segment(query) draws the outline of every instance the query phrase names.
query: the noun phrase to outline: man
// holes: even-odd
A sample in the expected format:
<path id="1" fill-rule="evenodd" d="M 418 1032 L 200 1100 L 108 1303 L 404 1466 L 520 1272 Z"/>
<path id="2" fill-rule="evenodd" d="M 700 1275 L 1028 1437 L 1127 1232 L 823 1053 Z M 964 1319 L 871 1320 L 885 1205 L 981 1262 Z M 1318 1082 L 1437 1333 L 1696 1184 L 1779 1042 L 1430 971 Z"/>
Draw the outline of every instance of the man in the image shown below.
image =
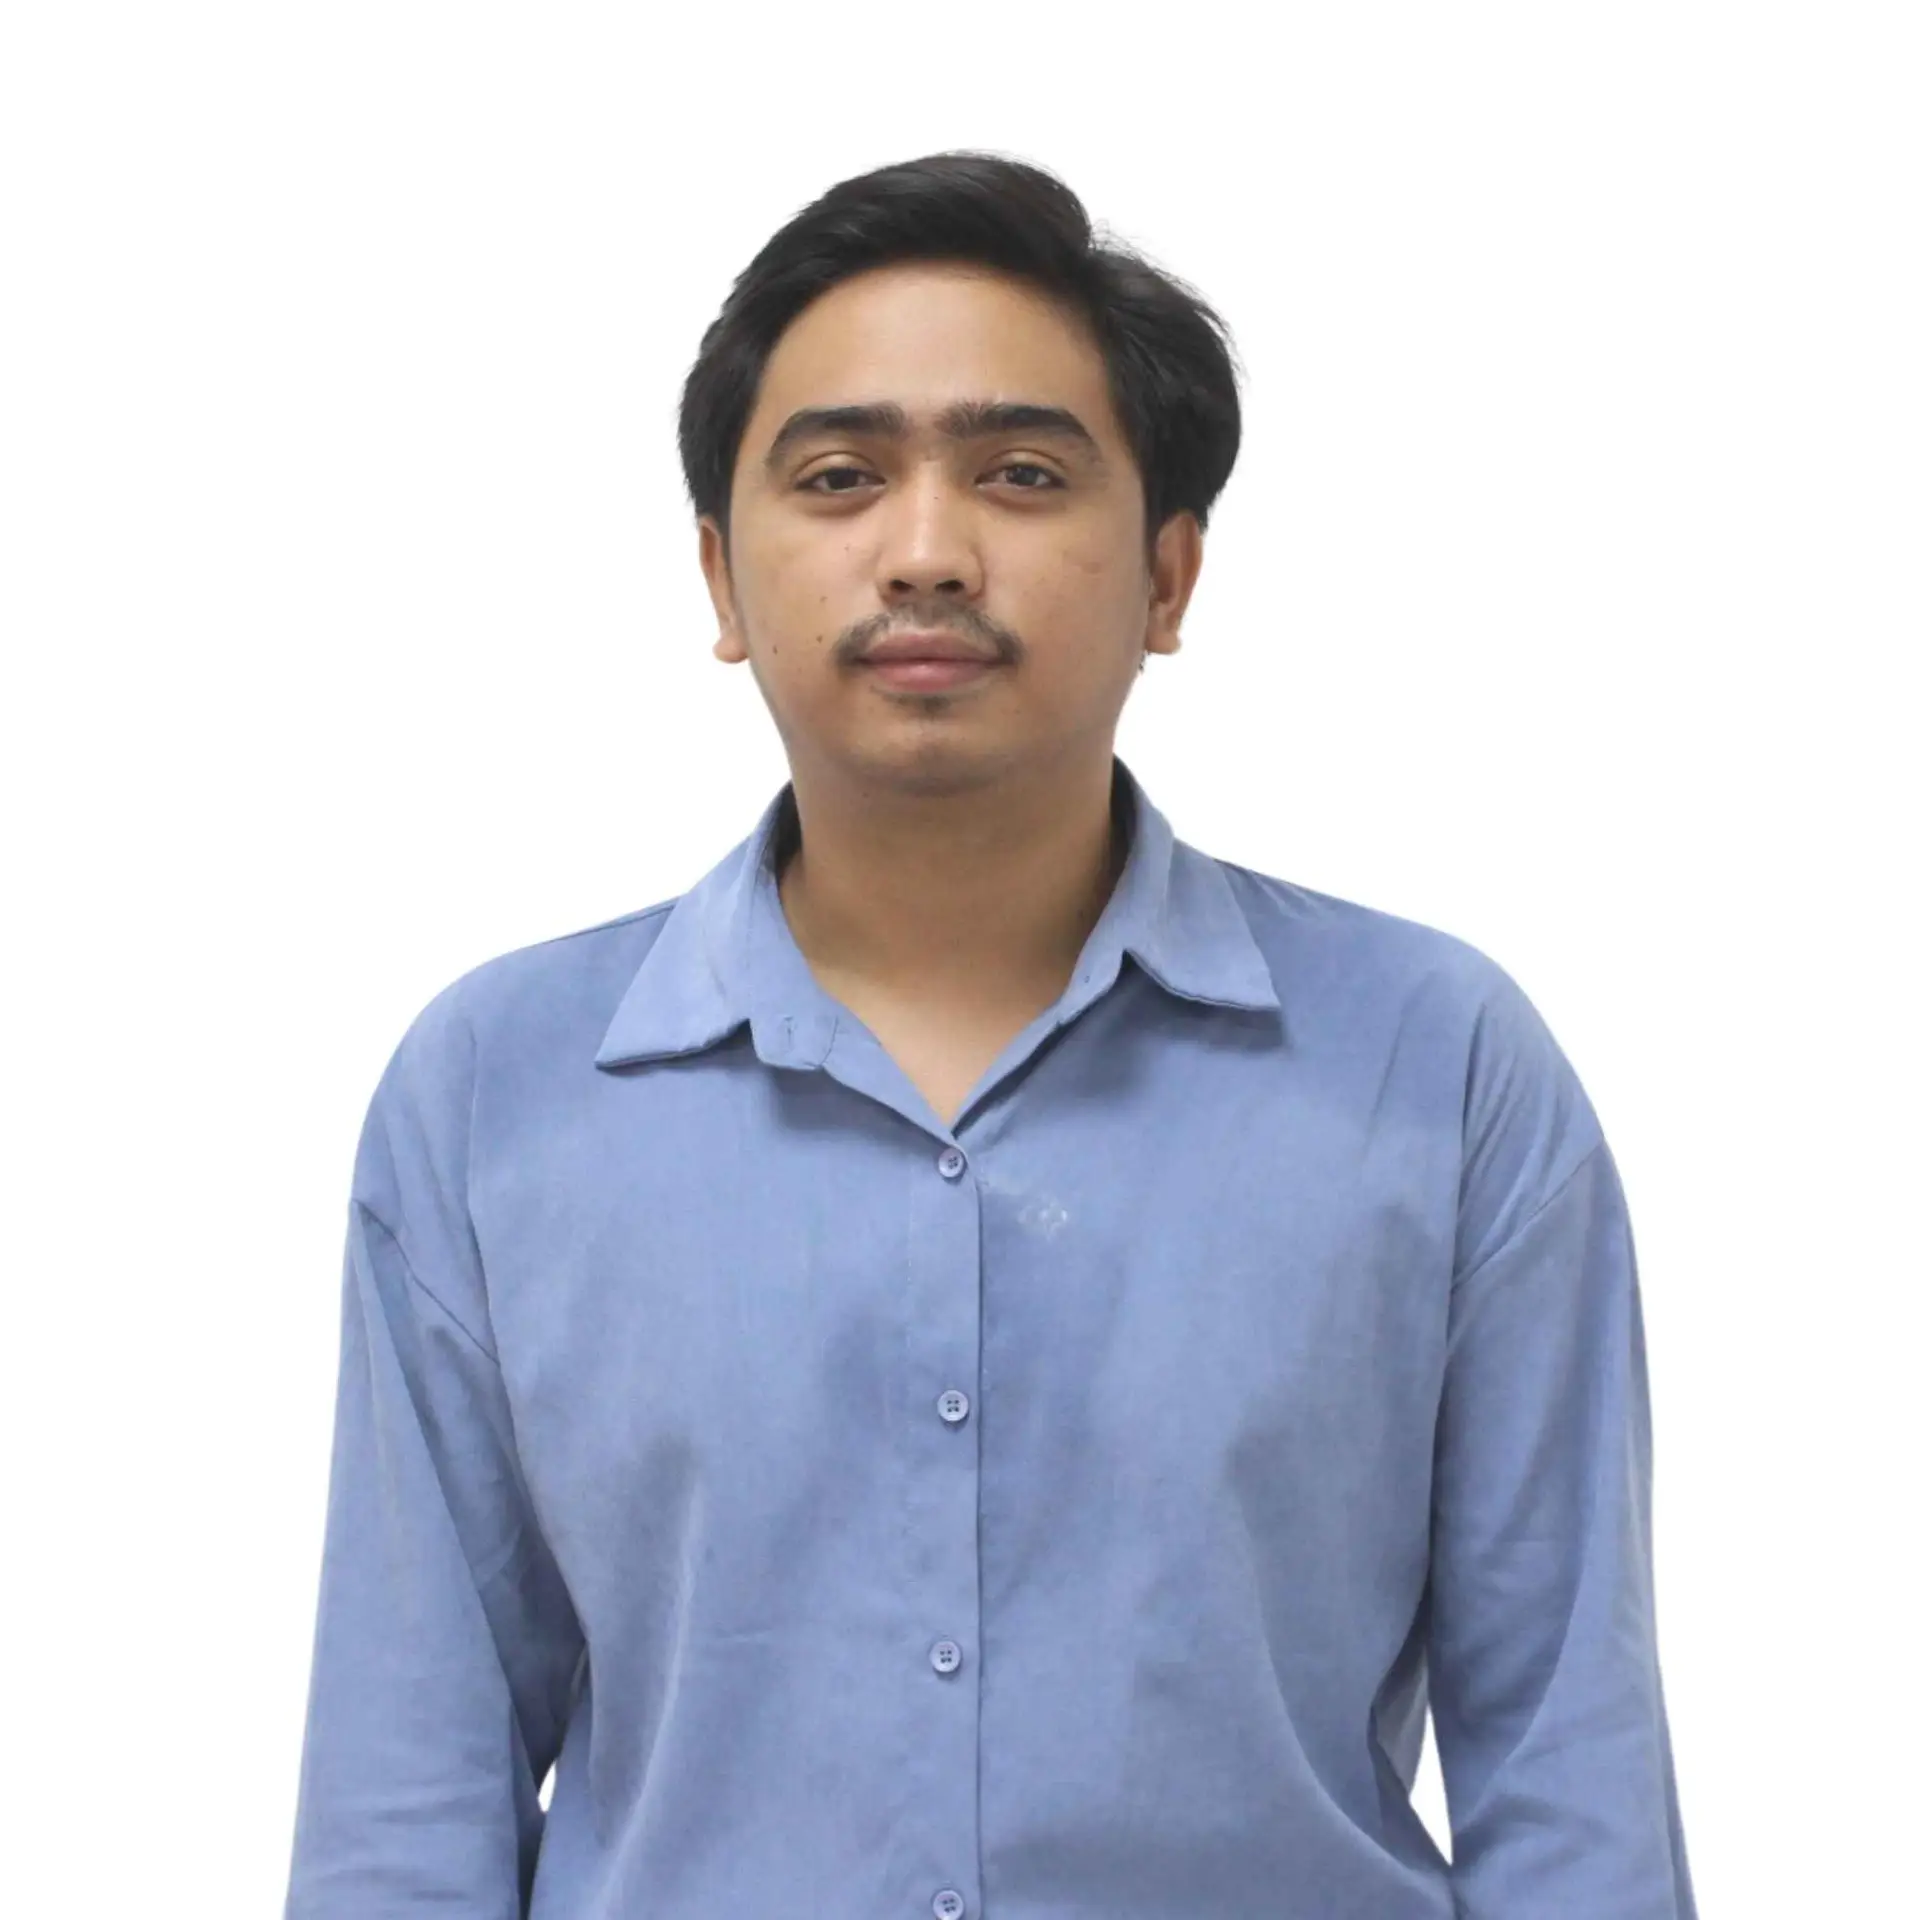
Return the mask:
<path id="1" fill-rule="evenodd" d="M 367 1112 L 349 1206 L 337 1414 L 288 1920 L 745 1920 L 748 1915 L 1122 1920 L 1678 1920 L 1694 1914 L 1654 1635 L 1648 1385 L 1633 1245 L 1615 1164 L 1575 1073 L 1516 982 L 1475 947 L 1431 928 L 1210 858 L 1176 838 L 1112 743 L 1144 657 L 1173 652 L 1240 424 L 1225 329 L 1183 285 L 1092 235 L 1078 200 L 1035 168 L 958 153 L 842 182 L 777 234 L 738 280 L 686 383 L 680 439 L 724 661 L 750 666 L 786 746 L 792 777 L 745 840 L 684 896 L 481 964 L 432 999 L 401 1038 Z M 1430 1701 L 1455 1844 L 1444 1858 L 1408 1800 Z"/>

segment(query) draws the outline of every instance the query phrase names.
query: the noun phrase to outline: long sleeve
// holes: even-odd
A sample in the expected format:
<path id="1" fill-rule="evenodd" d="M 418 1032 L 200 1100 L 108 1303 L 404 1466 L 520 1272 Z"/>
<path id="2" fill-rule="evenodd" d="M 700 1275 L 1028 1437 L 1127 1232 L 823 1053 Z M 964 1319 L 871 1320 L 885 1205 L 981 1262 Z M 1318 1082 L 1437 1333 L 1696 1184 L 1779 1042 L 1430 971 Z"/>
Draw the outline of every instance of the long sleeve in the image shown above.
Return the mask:
<path id="1" fill-rule="evenodd" d="M 1652 1456 L 1647 1362 L 1634 1244 L 1615 1161 L 1602 1138 L 1454 1284 L 1436 1453 L 1431 1580 L 1430 1698 L 1453 1838 L 1453 1883 L 1460 1920 L 1695 1920 L 1656 1645 L 1651 1532 Z M 1521 1127 L 1494 1156 L 1520 1165 Z M 1583 1114 L 1576 1088 L 1560 1111 Z"/>
<path id="2" fill-rule="evenodd" d="M 432 1082 L 443 1069 L 435 1058 L 417 1066 L 404 1051 L 388 1072 L 363 1137 L 346 1241 L 337 1393 L 323 1551 L 286 1920 L 404 1920 L 433 1913 L 468 1920 L 523 1920 L 546 1818 L 537 1793 L 562 1736 L 582 1642 L 569 1597 L 537 1527 L 518 1465 L 504 1383 L 481 1313 L 477 1258 L 447 1175 L 459 1141 L 407 1101 L 409 1081 Z"/>

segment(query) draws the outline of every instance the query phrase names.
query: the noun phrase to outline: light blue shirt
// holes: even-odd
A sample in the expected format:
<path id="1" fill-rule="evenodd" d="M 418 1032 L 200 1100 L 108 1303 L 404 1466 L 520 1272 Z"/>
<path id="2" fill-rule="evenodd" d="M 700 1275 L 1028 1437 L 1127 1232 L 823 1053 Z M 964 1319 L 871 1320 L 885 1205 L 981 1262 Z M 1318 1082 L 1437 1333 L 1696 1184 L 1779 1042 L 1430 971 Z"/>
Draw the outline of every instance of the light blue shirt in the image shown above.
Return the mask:
<path id="1" fill-rule="evenodd" d="M 374 1090 L 353 1168 L 324 1551 L 286 1913 L 290 1920 L 1653 1920 L 1695 1916 L 1654 1633 L 1648 1376 L 1634 1247 L 1616 1164 L 1569 1061 L 1511 976 L 1457 936 L 1208 856 L 1183 843 L 1116 757 L 1126 867 L 1060 998 L 1004 1047 L 949 1128 L 863 1023 L 817 984 L 786 923 L 772 868 L 792 786 L 698 886 L 668 902 L 486 960 L 414 1016 Z M 1408 1799 L 1430 1701 L 1453 1839 L 1448 1862 Z"/>

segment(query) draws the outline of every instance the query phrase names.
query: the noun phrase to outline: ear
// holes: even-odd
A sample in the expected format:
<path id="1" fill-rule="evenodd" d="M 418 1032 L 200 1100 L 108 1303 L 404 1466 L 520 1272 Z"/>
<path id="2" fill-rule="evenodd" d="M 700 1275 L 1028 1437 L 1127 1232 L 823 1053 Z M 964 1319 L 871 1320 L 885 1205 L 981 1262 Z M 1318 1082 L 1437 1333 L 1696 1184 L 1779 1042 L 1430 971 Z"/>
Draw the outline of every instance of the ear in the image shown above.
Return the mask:
<path id="1" fill-rule="evenodd" d="M 716 658 L 727 663 L 744 663 L 749 657 L 738 621 L 731 577 L 718 522 L 713 515 L 700 515 L 697 525 L 699 562 L 720 629 L 713 650 Z"/>
<path id="2" fill-rule="evenodd" d="M 1185 509 L 1167 519 L 1156 536 L 1149 578 L 1145 651 L 1172 654 L 1181 646 L 1179 629 L 1199 574 L 1203 555 L 1204 539 L 1195 516 Z"/>

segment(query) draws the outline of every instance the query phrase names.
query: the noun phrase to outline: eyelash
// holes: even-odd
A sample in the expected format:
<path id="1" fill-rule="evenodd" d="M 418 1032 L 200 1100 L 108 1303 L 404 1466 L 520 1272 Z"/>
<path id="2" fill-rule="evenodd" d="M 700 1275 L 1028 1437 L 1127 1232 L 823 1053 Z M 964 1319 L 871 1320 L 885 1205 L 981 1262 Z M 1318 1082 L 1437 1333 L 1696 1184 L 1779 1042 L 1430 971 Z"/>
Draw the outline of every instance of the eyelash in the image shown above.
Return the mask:
<path id="1" fill-rule="evenodd" d="M 862 489 L 828 489 L 816 487 L 814 483 L 832 473 L 864 473 L 869 470 L 847 463 L 841 463 L 817 470 L 797 485 L 796 491 L 813 491 L 820 497 L 833 498 L 848 497 Z M 1051 470 L 1036 462 L 1009 461 L 990 471 L 1029 470 L 1046 476 L 1049 486 L 1021 486 L 1015 491 L 1040 492 L 1063 489 L 1065 483 Z"/>

